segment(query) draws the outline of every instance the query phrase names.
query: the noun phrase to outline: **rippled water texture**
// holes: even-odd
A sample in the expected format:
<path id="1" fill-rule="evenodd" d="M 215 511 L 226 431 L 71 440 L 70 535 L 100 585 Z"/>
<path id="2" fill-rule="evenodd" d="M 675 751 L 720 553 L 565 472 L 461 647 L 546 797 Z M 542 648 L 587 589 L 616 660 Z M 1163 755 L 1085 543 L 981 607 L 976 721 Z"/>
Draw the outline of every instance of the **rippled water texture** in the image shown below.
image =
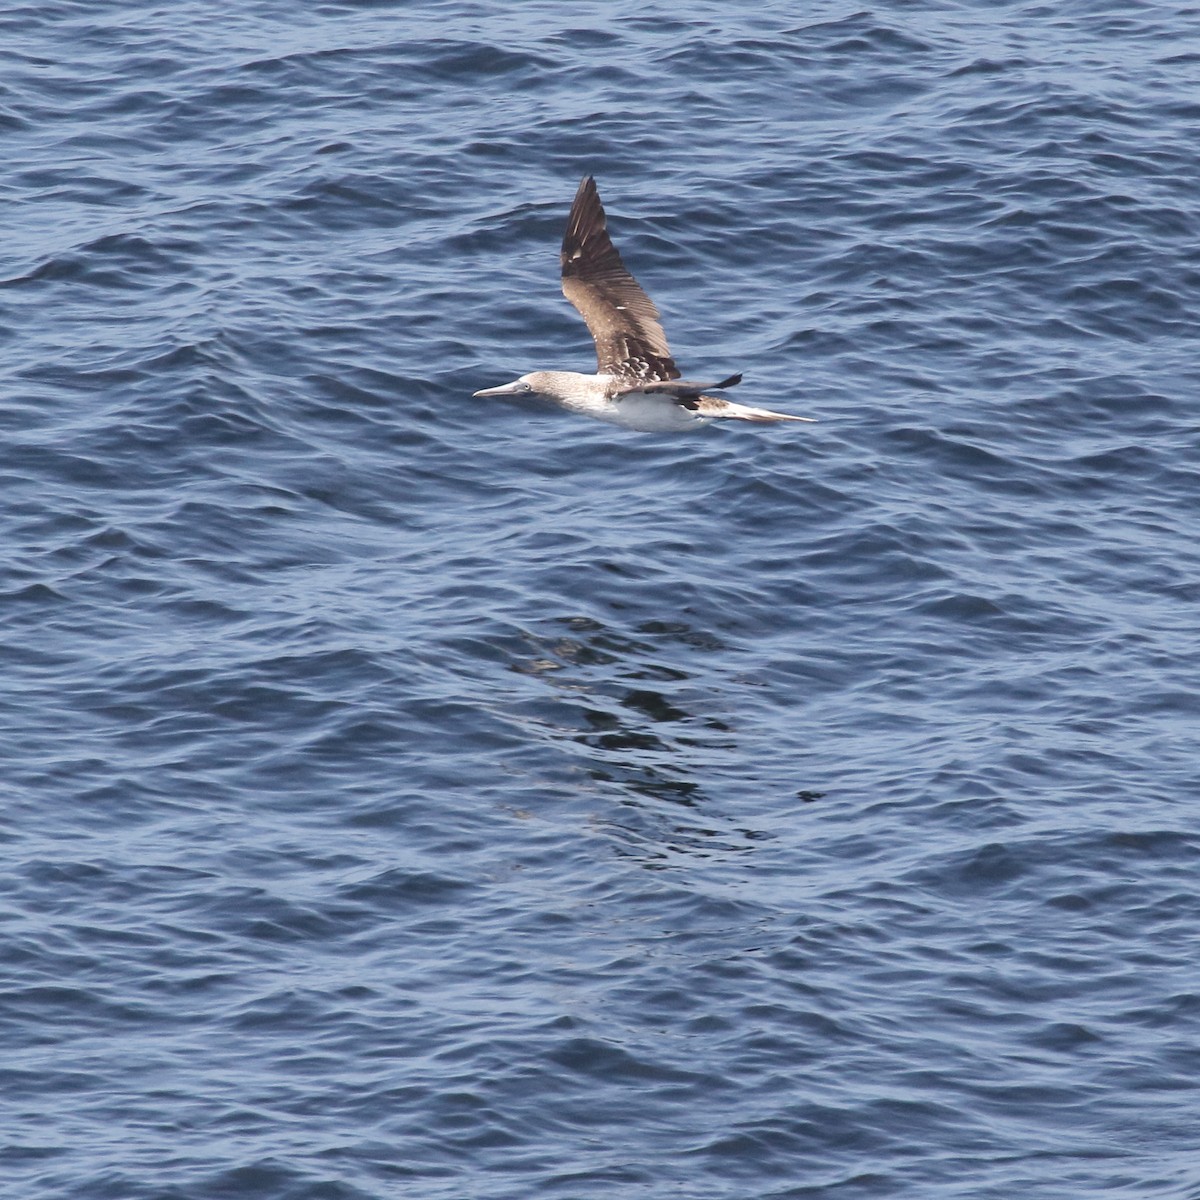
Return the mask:
<path id="1" fill-rule="evenodd" d="M 1197 1200 L 1200 1060 L 1198 416 L 1200 12 L 1176 3 L 631 4 L 51 3 L 0 14 L 3 674 L 2 1193 L 26 1200 L 516 1200 L 825 1198 Z M 820 418 L 817 425 L 646 436 L 471 392 L 538 367 L 591 368 L 590 338 L 558 291 L 557 249 L 571 195 L 585 172 L 596 173 L 618 247 L 660 307 L 680 365 L 702 378 L 745 371 L 736 399 Z"/>

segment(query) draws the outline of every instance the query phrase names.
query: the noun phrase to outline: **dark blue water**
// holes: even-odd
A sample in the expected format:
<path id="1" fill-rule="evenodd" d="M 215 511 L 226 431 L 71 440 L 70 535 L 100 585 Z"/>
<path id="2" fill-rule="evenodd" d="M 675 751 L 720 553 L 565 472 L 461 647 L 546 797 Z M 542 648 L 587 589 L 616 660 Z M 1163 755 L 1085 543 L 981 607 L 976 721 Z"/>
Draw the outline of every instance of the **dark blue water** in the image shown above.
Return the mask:
<path id="1" fill-rule="evenodd" d="M 26 1200 L 779 1198 L 1051 1200 L 1200 1197 L 1200 419 L 1200 8 L 1125 0 L 759 4 L 58 3 L 10 6 L 0 18 L 0 269 L 3 885 L 0 1008 L 0 1194 Z M 471 392 L 540 366 L 591 370 L 591 339 L 558 291 L 557 249 L 571 195 L 585 172 L 596 173 L 618 247 L 660 308 L 680 365 L 700 378 L 745 371 L 737 400 L 819 417 L 814 427 L 714 427 L 676 438 L 632 434 L 527 403 L 472 400 Z"/>

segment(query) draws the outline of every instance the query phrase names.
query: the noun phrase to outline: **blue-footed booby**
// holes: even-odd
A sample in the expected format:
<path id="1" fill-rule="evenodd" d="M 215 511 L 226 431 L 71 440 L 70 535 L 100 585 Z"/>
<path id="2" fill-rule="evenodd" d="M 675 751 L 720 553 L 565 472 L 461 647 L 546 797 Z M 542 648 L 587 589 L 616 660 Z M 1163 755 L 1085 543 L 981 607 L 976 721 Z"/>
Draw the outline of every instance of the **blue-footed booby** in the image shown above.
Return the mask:
<path id="1" fill-rule="evenodd" d="M 812 421 L 806 418 L 738 404 L 703 393 L 735 386 L 742 378 L 740 372 L 714 383 L 683 380 L 669 349 L 656 307 L 625 266 L 607 232 L 607 220 L 594 179 L 590 175 L 581 181 L 571 208 L 561 250 L 562 289 L 567 299 L 581 314 L 595 342 L 598 372 L 591 375 L 565 371 L 533 371 L 510 383 L 474 392 L 477 397 L 536 394 L 570 411 L 642 432 L 672 432 L 697 427 L 719 417 L 755 422 Z"/>

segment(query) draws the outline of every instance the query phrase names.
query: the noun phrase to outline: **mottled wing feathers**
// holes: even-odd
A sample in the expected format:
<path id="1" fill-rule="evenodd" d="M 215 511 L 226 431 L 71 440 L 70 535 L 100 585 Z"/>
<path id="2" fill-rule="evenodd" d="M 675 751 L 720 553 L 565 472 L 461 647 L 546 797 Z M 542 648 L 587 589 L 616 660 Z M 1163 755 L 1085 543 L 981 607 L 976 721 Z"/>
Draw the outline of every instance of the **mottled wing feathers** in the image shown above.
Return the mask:
<path id="1" fill-rule="evenodd" d="M 593 177 L 582 180 L 571 208 L 561 254 L 563 293 L 582 316 L 595 342 L 599 372 L 637 380 L 673 380 L 681 376 L 671 356 L 657 309 L 627 269 L 607 234 L 605 215 Z"/>

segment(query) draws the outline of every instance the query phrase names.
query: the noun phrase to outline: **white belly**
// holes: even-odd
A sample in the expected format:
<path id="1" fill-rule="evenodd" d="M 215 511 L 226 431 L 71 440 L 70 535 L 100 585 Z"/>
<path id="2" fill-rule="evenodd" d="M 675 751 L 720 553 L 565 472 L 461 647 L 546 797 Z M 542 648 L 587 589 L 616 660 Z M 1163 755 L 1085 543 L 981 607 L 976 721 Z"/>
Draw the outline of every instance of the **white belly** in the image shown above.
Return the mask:
<path id="1" fill-rule="evenodd" d="M 586 409 L 588 415 L 628 429 L 645 432 L 677 432 L 696 428 L 709 422 L 704 418 L 661 395 L 634 392 L 626 394 L 615 400 L 606 400 L 603 404 Z"/>

